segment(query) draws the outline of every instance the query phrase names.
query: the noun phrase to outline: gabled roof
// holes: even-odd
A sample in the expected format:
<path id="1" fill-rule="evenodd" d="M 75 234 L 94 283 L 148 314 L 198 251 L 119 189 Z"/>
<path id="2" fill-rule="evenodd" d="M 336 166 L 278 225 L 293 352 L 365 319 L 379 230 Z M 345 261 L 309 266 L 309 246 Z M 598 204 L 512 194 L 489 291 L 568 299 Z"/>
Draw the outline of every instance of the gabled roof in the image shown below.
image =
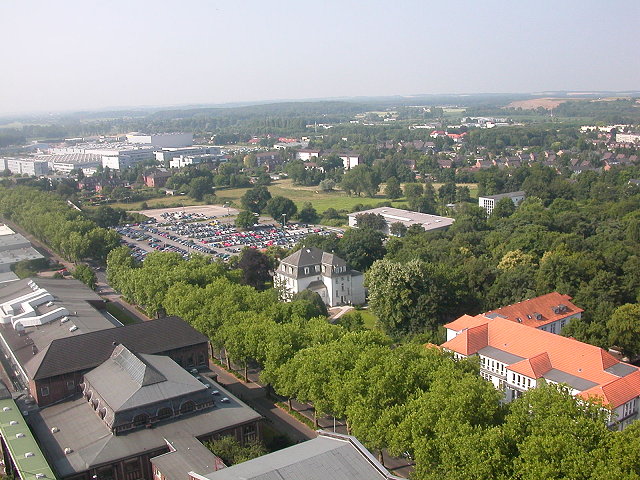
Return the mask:
<path id="1" fill-rule="evenodd" d="M 174 398 L 207 390 L 204 385 L 170 358 L 166 356 L 135 354 L 122 345 L 115 347 L 111 357 L 96 368 L 84 376 L 87 383 L 95 389 L 114 412 L 118 412 L 141 407 Z M 117 384 L 117 388 L 112 387 Z"/>
<path id="2" fill-rule="evenodd" d="M 470 328 L 462 328 L 460 333 L 454 338 L 442 344 L 443 348 L 466 356 L 473 355 L 483 348 L 491 347 L 522 359 L 510 364 L 506 361 L 508 369 L 534 379 L 542 377 L 554 381 L 563 378 L 574 379 L 567 382 L 576 390 L 584 389 L 583 394 L 587 396 L 599 395 L 615 408 L 623 403 L 622 399 L 640 397 L 640 369 L 619 361 L 609 353 L 598 347 L 520 324 L 498 316 L 493 319 L 483 317 L 468 317 Z M 485 318 L 485 325 L 475 325 L 479 318 Z M 462 317 L 455 328 L 464 327 Z M 483 353 L 486 357 L 492 355 Z M 486 341 L 485 347 L 481 346 Z"/>
<path id="3" fill-rule="evenodd" d="M 509 365 L 509 369 L 513 371 L 534 379 L 538 379 L 539 378 L 552 369 L 551 363 L 548 355 L 545 351 L 533 357 L 524 359 L 522 361 Z"/>
<path id="4" fill-rule="evenodd" d="M 25 368 L 30 378 L 36 380 L 72 372 L 88 370 L 97 366 L 110 358 L 114 348 L 114 344 L 124 344 L 136 352 L 147 354 L 157 354 L 184 347 L 206 343 L 208 338 L 197 331 L 177 316 L 164 318 L 135 324 L 56 339 L 26 363 Z"/>
<path id="5" fill-rule="evenodd" d="M 554 322 L 572 315 L 583 312 L 584 310 L 571 303 L 572 297 L 555 292 L 544 295 L 523 301 L 515 304 L 489 311 L 484 315 L 491 318 L 497 314 L 504 318 L 535 328 Z"/>
<path id="6" fill-rule="evenodd" d="M 326 252 L 316 247 L 303 247 L 303 248 L 295 252 L 281 261 L 282 263 L 299 267 L 317 265 L 322 264 L 336 266 L 346 266 L 346 262 L 334 254 Z"/>

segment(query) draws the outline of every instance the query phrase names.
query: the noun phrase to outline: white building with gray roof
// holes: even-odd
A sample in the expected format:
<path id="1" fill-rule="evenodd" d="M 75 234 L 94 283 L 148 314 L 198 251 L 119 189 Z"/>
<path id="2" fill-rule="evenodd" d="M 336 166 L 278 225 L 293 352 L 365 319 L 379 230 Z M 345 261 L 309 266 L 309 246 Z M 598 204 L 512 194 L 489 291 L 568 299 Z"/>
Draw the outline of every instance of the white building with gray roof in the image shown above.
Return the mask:
<path id="1" fill-rule="evenodd" d="M 363 273 L 350 269 L 345 261 L 334 254 L 325 252 L 316 247 L 304 247 L 282 260 L 274 275 L 274 285 L 283 291 L 282 297 L 286 300 L 291 298 L 291 296 L 307 289 L 318 293 L 327 306 L 349 305 L 357 305 L 365 303 L 365 293 L 363 283 Z"/>
<path id="2" fill-rule="evenodd" d="M 486 196 L 479 196 L 479 206 L 487 211 L 487 216 L 491 215 L 492 211 L 500 200 L 504 198 L 509 198 L 513 202 L 516 207 L 524 200 L 525 196 L 525 191 L 517 191 L 515 192 L 510 192 L 501 194 Z"/>
<path id="3" fill-rule="evenodd" d="M 400 223 L 408 228 L 414 225 L 420 225 L 425 231 L 429 231 L 447 228 L 455 222 L 453 218 L 439 216 L 390 207 L 380 207 L 372 209 L 352 213 L 348 215 L 349 227 L 358 228 L 358 216 L 365 214 L 373 214 L 382 216 L 386 223 L 386 227 L 383 233 L 389 235 L 390 227 L 395 223 Z"/>

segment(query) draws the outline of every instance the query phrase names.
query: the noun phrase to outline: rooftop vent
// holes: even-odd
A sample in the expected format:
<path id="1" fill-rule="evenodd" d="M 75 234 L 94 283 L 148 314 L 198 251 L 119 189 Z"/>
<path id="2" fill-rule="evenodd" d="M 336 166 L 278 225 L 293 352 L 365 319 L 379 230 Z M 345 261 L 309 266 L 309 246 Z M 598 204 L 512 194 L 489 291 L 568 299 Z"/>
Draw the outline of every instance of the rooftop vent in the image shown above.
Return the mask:
<path id="1" fill-rule="evenodd" d="M 53 301 L 50 301 L 45 304 L 47 305 L 45 306 L 50 307 L 54 305 Z"/>
<path id="2" fill-rule="evenodd" d="M 3 411 L 5 411 L 6 412 L 11 410 L 11 407 L 5 406 L 4 408 L 3 406 Z"/>
<path id="3" fill-rule="evenodd" d="M 13 420 L 9 422 L 9 425 L 14 426 L 18 424 L 18 422 L 14 420 Z"/>
<path id="4" fill-rule="evenodd" d="M 39 479 L 46 478 L 46 475 L 42 473 L 37 473 L 35 476 L 36 479 Z"/>
<path id="5" fill-rule="evenodd" d="M 72 325 L 69 329 L 70 332 L 73 332 L 79 329 L 78 328 L 76 325 Z"/>
<path id="6" fill-rule="evenodd" d="M 229 403 L 230 401 L 228 397 L 224 397 L 219 401 L 222 403 Z"/>
<path id="7" fill-rule="evenodd" d="M 59 432 L 59 428 L 54 426 L 54 427 L 51 428 L 51 433 L 55 433 Z"/>
<path id="8" fill-rule="evenodd" d="M 69 322 L 69 318 L 66 316 L 62 317 L 62 318 L 60 322 L 62 324 L 67 322 L 68 320 Z"/>
<path id="9" fill-rule="evenodd" d="M 24 438 L 25 436 L 25 434 L 20 432 L 21 433 L 17 433 L 16 436 L 15 434 L 16 438 Z"/>
<path id="10" fill-rule="evenodd" d="M 36 455 L 32 452 L 26 452 L 24 456 L 25 456 L 25 458 L 33 457 Z"/>
<path id="11" fill-rule="evenodd" d="M 522 323 L 522 319 L 519 317 L 517 317 L 516 320 L 518 323 Z"/>
<path id="12" fill-rule="evenodd" d="M 67 455 L 71 454 L 73 450 L 71 448 L 67 447 L 64 450 L 64 454 Z"/>

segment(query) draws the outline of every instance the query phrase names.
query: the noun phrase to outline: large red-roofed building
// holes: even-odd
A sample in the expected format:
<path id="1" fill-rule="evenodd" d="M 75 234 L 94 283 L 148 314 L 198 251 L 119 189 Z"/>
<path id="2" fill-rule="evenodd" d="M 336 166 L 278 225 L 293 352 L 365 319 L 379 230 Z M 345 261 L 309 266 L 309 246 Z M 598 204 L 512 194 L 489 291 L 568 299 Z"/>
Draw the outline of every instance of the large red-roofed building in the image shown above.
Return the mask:
<path id="1" fill-rule="evenodd" d="M 600 401 L 612 410 L 609 426 L 621 429 L 638 417 L 638 399 L 640 395 L 640 368 L 620 361 L 603 349 L 568 338 L 499 316 L 491 318 L 484 315 L 472 316 L 466 315 L 446 325 L 449 340 L 442 345 L 443 349 L 453 352 L 457 358 L 479 356 L 481 376 L 505 392 L 505 401 L 511 401 L 530 388 L 534 388 L 543 382 L 567 385 L 574 396 Z"/>

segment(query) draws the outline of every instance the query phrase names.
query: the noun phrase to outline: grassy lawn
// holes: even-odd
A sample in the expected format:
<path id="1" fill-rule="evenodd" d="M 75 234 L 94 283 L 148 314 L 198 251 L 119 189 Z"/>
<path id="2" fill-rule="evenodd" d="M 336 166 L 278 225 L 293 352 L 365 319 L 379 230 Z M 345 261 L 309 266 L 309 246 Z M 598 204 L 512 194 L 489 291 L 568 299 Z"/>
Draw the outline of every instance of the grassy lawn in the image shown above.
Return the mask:
<path id="1" fill-rule="evenodd" d="M 120 322 L 124 325 L 139 323 L 139 320 L 128 312 L 125 311 L 118 306 L 118 305 L 111 302 L 106 302 L 106 310 Z"/>
<path id="2" fill-rule="evenodd" d="M 273 182 L 268 188 L 272 196 L 283 196 L 292 200 L 300 210 L 306 202 L 311 202 L 316 210 L 321 213 L 330 208 L 351 211 L 356 204 L 374 205 L 390 200 L 380 193 L 373 197 L 361 196 L 349 196 L 344 191 L 338 190 L 330 192 L 322 192 L 317 186 L 309 187 L 293 185 L 292 179 L 284 179 Z M 205 205 L 202 201 L 198 202 L 187 196 L 169 196 L 151 199 L 146 201 L 148 208 L 162 208 L 199 205 Z M 238 209 L 241 205 L 240 199 L 249 188 L 238 188 L 228 189 L 216 189 L 216 204 L 222 204 L 229 202 Z M 140 210 L 142 202 L 122 203 L 111 204 L 112 207 L 118 207 L 127 210 Z M 477 184 L 458 184 L 469 186 L 472 198 L 477 198 Z M 403 197 L 392 202 L 393 206 L 398 207 L 407 202 Z M 442 184 L 433 184 L 437 191 Z M 381 190 L 385 189 L 383 184 Z"/>
<path id="3" fill-rule="evenodd" d="M 376 328 L 376 323 L 378 319 L 376 315 L 374 314 L 369 310 L 359 310 L 360 315 L 361 314 L 364 324 L 365 328 L 372 329 Z"/>

